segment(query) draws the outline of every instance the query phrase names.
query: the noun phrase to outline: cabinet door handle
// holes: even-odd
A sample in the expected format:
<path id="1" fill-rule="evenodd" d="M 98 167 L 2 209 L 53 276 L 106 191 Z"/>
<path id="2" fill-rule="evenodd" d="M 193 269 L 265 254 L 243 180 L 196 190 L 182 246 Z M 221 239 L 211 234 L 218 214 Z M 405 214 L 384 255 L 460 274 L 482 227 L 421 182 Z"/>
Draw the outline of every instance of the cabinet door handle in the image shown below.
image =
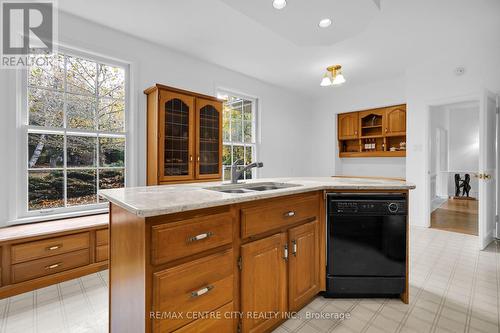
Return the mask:
<path id="1" fill-rule="evenodd" d="M 284 254 L 283 258 L 286 262 L 288 259 L 288 245 L 284 245 Z"/>
<path id="2" fill-rule="evenodd" d="M 47 251 L 51 251 L 58 250 L 56 249 L 62 248 L 63 245 L 61 244 L 56 245 L 50 246 L 46 248 Z"/>
<path id="3" fill-rule="evenodd" d="M 292 253 L 295 257 L 297 254 L 297 244 L 296 240 L 292 240 Z"/>
<path id="4" fill-rule="evenodd" d="M 387 133 L 388 132 L 388 128 L 385 128 L 385 132 Z"/>
<path id="5" fill-rule="evenodd" d="M 289 211 L 283 214 L 285 218 L 286 217 L 292 217 L 296 215 L 296 212 L 294 211 Z"/>
<path id="6" fill-rule="evenodd" d="M 201 161 L 200 160 L 200 156 L 198 154 L 197 158 L 197 162 Z"/>
<path id="7" fill-rule="evenodd" d="M 192 162 L 193 162 L 193 157 L 191 154 L 189 157 L 189 161 Z"/>
<path id="8" fill-rule="evenodd" d="M 191 292 L 191 297 L 194 298 L 199 297 L 207 293 L 211 290 L 215 288 L 213 287 L 215 286 L 209 285 L 205 287 L 196 291 Z"/>
<path id="9" fill-rule="evenodd" d="M 214 235 L 214 233 L 212 232 L 207 232 L 194 236 L 190 237 L 187 239 L 188 243 L 199 241 L 210 237 Z"/>
<path id="10" fill-rule="evenodd" d="M 45 267 L 46 270 L 49 270 L 57 268 L 60 266 L 61 266 L 62 263 L 55 263 L 57 264 L 53 264 Z"/>

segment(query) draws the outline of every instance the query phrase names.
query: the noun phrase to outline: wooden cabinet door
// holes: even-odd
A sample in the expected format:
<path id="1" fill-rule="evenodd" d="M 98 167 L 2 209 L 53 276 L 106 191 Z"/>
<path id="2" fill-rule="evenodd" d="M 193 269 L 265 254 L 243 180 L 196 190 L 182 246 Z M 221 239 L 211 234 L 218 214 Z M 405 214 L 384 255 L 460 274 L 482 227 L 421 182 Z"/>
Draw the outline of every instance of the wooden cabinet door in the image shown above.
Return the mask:
<path id="1" fill-rule="evenodd" d="M 256 312 L 259 313 L 277 312 L 283 315 L 287 309 L 287 300 L 286 279 L 287 263 L 285 257 L 285 248 L 287 245 L 286 233 L 280 233 L 269 237 L 246 244 L 241 247 L 242 264 L 241 279 L 241 310 L 243 314 Z M 275 318 L 251 318 L 248 316 L 243 316 L 242 321 L 242 333 L 252 333 L 267 332 L 283 318 L 280 315 Z"/>
<path id="2" fill-rule="evenodd" d="M 404 104 L 400 106 L 392 107 L 386 109 L 385 120 L 385 134 L 388 136 L 402 135 L 406 135 L 406 108 Z"/>
<path id="3" fill-rule="evenodd" d="M 318 220 L 293 228 L 289 230 L 289 246 L 290 250 L 289 265 L 289 285 L 288 287 L 289 311 L 297 311 L 311 300 L 319 291 L 320 286 L 319 271 L 319 239 Z"/>
<path id="4" fill-rule="evenodd" d="M 159 158 L 158 175 L 159 181 L 168 181 L 187 180 L 194 179 L 194 154 L 195 118 L 194 97 L 161 89 L 159 99 L 159 106 L 160 110 L 159 115 Z"/>
<path id="5" fill-rule="evenodd" d="M 220 179 L 222 176 L 222 104 L 219 102 L 198 98 L 196 100 L 196 178 L 200 179 L 215 178 Z"/>
<path id="6" fill-rule="evenodd" d="M 357 139 L 359 135 L 358 134 L 358 112 L 354 112 L 350 113 L 338 114 L 338 139 L 344 140 L 349 139 Z"/>

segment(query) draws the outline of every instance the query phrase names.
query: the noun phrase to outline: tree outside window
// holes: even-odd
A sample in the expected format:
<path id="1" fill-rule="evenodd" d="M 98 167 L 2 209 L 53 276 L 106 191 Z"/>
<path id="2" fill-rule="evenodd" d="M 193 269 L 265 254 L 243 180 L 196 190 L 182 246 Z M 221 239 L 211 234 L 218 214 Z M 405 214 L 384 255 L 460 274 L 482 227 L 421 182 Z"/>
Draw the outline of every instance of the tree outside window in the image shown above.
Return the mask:
<path id="1" fill-rule="evenodd" d="M 231 165 L 236 162 L 240 170 L 245 165 L 249 164 L 255 161 L 256 151 L 256 101 L 249 98 L 245 98 L 237 96 L 232 96 L 231 94 L 219 93 L 219 97 L 224 99 L 223 108 L 223 180 L 230 180 L 231 176 Z M 255 178 L 255 170 L 252 169 L 245 172 L 239 179 L 250 179 Z"/>
<path id="2" fill-rule="evenodd" d="M 53 56 L 49 62 L 43 65 L 35 65 L 28 68 L 27 88 L 28 128 L 27 149 L 28 211 L 44 211 L 79 206 L 101 205 L 105 201 L 97 196 L 98 190 L 123 187 L 125 183 L 125 156 L 126 152 L 125 117 L 125 69 L 82 57 L 59 53 Z"/>

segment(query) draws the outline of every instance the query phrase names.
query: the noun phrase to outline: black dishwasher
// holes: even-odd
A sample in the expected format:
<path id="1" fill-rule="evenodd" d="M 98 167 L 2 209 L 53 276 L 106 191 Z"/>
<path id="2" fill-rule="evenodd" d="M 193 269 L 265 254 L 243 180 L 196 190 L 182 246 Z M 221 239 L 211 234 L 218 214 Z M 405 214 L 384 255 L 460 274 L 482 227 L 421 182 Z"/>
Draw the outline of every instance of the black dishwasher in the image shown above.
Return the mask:
<path id="1" fill-rule="evenodd" d="M 405 193 L 358 193 L 354 194 L 346 193 L 330 193 L 328 198 L 327 280 L 326 297 L 385 297 L 398 296 L 404 291 L 406 275 L 407 235 L 407 199 Z"/>

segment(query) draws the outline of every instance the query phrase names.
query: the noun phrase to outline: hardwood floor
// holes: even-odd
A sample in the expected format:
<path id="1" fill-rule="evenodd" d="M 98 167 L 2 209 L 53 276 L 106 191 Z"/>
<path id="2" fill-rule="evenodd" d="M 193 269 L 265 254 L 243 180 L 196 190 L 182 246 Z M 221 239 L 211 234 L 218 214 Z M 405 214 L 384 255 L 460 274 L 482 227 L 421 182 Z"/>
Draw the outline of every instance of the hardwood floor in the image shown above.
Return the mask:
<path id="1" fill-rule="evenodd" d="M 462 233 L 472 235 L 478 235 L 478 200 L 460 200 L 450 199 L 431 214 L 431 228 Z"/>

